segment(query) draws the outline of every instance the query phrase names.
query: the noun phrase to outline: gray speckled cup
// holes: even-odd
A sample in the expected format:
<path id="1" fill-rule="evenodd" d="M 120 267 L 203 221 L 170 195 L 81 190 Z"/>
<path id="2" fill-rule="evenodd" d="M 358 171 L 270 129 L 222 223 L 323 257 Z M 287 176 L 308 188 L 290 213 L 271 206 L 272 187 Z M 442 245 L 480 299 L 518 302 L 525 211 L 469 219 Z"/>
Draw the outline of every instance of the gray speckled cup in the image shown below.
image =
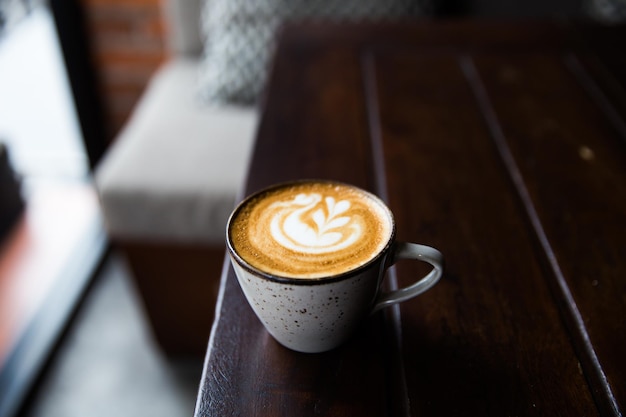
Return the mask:
<path id="1" fill-rule="evenodd" d="M 231 261 L 242 289 L 250 305 L 269 333 L 281 344 L 296 351 L 311 353 L 327 351 L 339 346 L 351 336 L 363 320 L 380 308 L 412 298 L 431 288 L 442 277 L 443 259 L 441 253 L 433 248 L 412 243 L 395 242 L 395 225 L 386 245 L 371 261 L 355 269 L 341 274 L 321 278 L 307 279 L 276 276 L 253 267 L 237 254 L 230 238 L 231 220 L 227 227 L 227 245 Z M 380 291 L 386 269 L 400 259 L 413 259 L 429 263 L 434 267 L 426 276 L 407 287 L 389 292 Z M 393 223 L 393 215 L 380 199 L 371 196 L 387 210 Z M 235 212 L 258 193 L 241 202 Z"/>

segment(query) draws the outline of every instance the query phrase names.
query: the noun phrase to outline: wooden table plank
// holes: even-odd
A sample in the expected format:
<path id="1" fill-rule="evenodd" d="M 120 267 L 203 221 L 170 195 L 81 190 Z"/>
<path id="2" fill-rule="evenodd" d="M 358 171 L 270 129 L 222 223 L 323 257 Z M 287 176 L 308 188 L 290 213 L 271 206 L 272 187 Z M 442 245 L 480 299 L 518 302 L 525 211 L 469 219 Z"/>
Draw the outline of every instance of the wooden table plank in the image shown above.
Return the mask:
<path id="1" fill-rule="evenodd" d="M 389 416 L 394 375 L 392 347 L 384 316 L 377 317 L 367 323 L 359 335 L 347 345 L 329 353 L 312 355 L 293 352 L 282 347 L 270 337 L 247 304 L 230 266 L 223 280 L 223 293 L 217 321 L 209 347 L 211 360 L 207 364 L 195 416 L 219 415 L 266 416 L 286 415 Z M 370 146 L 361 80 L 353 75 L 359 71 L 359 54 L 345 49 L 313 48 L 283 50 L 275 64 L 272 90 L 265 106 L 267 110 L 258 132 L 259 139 L 251 165 L 246 194 L 273 183 L 298 178 L 328 178 L 352 183 L 371 190 L 375 188 Z"/>
<path id="2" fill-rule="evenodd" d="M 626 37 L 626 25 L 601 26 L 591 25 L 575 32 L 580 38 L 580 43 L 587 48 L 575 52 L 575 57 L 580 63 L 586 73 L 577 75 L 582 86 L 596 103 L 606 113 L 617 112 L 622 121 L 626 116 L 626 57 L 624 53 L 624 44 Z M 626 135 L 626 127 L 622 127 L 622 136 Z M 573 72 L 579 72 L 576 67 Z"/>
<path id="3" fill-rule="evenodd" d="M 257 135 L 259 139 L 250 168 L 250 176 L 247 188 L 247 193 L 280 181 L 305 178 L 333 179 L 348 182 L 371 190 L 375 183 L 371 160 L 371 148 L 369 140 L 360 79 L 353 75 L 359 71 L 359 55 L 346 47 L 322 48 L 318 45 L 283 45 L 274 64 L 272 86 L 264 106 L 265 110 Z"/>
<path id="4" fill-rule="evenodd" d="M 418 299 L 402 304 L 402 341 L 412 415 L 525 415 L 536 413 L 543 415 L 598 414 L 584 378 L 579 372 L 578 362 L 545 280 L 545 274 L 517 198 L 494 146 L 464 70 L 464 61 L 451 54 L 435 55 L 408 53 L 403 54 L 378 52 L 374 57 L 376 91 L 380 108 L 380 123 L 388 174 L 389 203 L 397 218 L 399 239 L 432 244 L 446 254 L 446 274 L 440 284 Z M 399 281 L 408 285 L 419 272 L 411 263 L 397 265 Z"/>
<path id="5" fill-rule="evenodd" d="M 529 199 L 525 203 L 539 235 L 552 270 L 553 290 L 563 308 L 587 376 L 592 382 L 599 401 L 608 412 L 612 409 L 614 414 L 626 404 L 626 360 L 622 351 L 626 345 L 626 283 L 622 272 L 626 270 L 626 159 L 624 139 L 608 115 L 588 97 L 576 74 L 571 71 L 571 58 L 541 54 L 528 56 L 482 56 L 476 58 L 476 66 L 496 115 L 498 127 L 507 143 L 503 144 L 515 158 L 514 170 L 518 170 L 524 181 L 522 193 L 528 193 Z"/>

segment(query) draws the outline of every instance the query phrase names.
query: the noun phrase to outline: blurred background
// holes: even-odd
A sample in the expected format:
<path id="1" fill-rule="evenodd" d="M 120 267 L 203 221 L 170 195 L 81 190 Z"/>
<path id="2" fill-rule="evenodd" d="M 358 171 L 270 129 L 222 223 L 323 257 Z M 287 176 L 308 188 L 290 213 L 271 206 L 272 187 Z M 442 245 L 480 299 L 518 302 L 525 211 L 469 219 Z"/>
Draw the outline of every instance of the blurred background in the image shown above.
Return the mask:
<path id="1" fill-rule="evenodd" d="M 155 340 L 145 308 L 125 256 L 108 240 L 92 176 L 104 154 L 113 146 L 157 70 L 173 56 L 170 39 L 172 28 L 163 11 L 166 0 L 0 0 L 0 191 L 2 211 L 0 219 L 0 416 L 152 416 L 192 415 L 202 364 L 202 355 L 168 356 Z M 623 0 L 443 0 L 430 2 L 429 18 L 595 19 L 610 23 L 623 19 L 626 7 Z"/>

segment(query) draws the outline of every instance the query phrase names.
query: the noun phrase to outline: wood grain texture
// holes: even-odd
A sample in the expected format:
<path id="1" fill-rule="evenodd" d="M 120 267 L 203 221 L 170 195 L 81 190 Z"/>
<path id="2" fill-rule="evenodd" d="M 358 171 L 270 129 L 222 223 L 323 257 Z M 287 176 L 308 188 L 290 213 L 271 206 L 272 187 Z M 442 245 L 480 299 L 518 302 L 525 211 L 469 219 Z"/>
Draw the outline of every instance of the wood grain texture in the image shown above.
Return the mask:
<path id="1" fill-rule="evenodd" d="M 330 178 L 353 183 L 382 195 L 396 215 L 399 240 L 428 244 L 440 249 L 446 257 L 446 274 L 440 283 L 426 294 L 374 316 L 348 345 L 323 355 L 303 355 L 284 349 L 269 337 L 248 306 L 230 268 L 224 270 L 218 314 L 212 334 L 195 415 L 440 415 L 622 415 L 625 399 L 623 347 L 626 311 L 625 263 L 626 197 L 623 186 L 626 180 L 624 62 L 611 54 L 626 38 L 607 46 L 602 42 L 624 29 L 552 23 L 457 22 L 387 25 L 308 25 L 285 28 L 274 64 L 245 194 L 275 182 L 304 177 Z M 390 285 L 407 285 L 428 269 L 419 263 L 403 262 L 389 271 Z"/>
<path id="2" fill-rule="evenodd" d="M 224 248 L 193 244 L 172 244 L 128 240 L 114 242 L 122 251 L 132 272 L 132 277 L 138 289 L 154 337 L 166 355 L 174 357 L 179 356 L 202 357 L 206 350 L 211 324 L 214 318 L 215 307 L 224 255 Z"/>
<path id="3" fill-rule="evenodd" d="M 578 361 L 552 299 L 522 211 L 503 169 L 463 69 L 464 62 L 453 55 L 425 57 L 414 54 L 378 53 L 375 57 L 377 93 L 389 191 L 389 203 L 396 216 L 399 238 L 433 245 L 446 254 L 446 275 L 438 286 L 420 298 L 402 304 L 402 341 L 412 415 L 526 415 L 538 412 L 545 415 L 574 414 L 594 415 L 596 411 L 584 377 L 579 373 Z M 400 284 L 409 285 L 421 272 L 412 262 L 397 265 Z M 562 384 L 563 378 L 570 380 L 572 384 Z"/>
<path id="4" fill-rule="evenodd" d="M 514 167 L 523 178 L 527 209 L 534 221 L 535 229 L 553 271 L 553 289 L 562 306 L 587 374 L 591 378 L 600 403 L 615 401 L 611 408 L 617 411 L 626 399 L 626 364 L 622 352 L 626 342 L 626 282 L 622 279 L 626 264 L 626 192 L 622 185 L 626 182 L 626 156 L 618 127 L 612 124 L 611 116 L 590 99 L 571 68 L 573 58 L 537 55 L 526 57 L 476 57 L 477 67 L 515 163 Z M 497 76 L 505 67 L 517 75 L 506 79 Z"/>

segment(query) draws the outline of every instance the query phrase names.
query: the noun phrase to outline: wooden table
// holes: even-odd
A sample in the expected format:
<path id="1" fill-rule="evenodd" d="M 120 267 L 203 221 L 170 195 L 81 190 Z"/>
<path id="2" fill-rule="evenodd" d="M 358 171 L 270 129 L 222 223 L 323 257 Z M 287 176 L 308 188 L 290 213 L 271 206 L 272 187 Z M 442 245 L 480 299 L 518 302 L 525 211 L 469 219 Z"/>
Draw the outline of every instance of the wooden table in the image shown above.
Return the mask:
<path id="1" fill-rule="evenodd" d="M 375 26 L 309 25 L 284 29 L 273 68 L 245 194 L 276 182 L 296 178 L 330 178 L 355 184 L 379 194 L 395 212 L 399 239 L 434 245 L 445 254 L 447 266 L 442 282 L 425 294 L 374 316 L 347 345 L 326 354 L 299 354 L 279 346 L 266 332 L 245 301 L 230 266 L 225 266 L 219 303 L 195 412 L 195 416 L 522 416 L 617 416 L 626 410 L 626 58 L 626 28 L 603 28 L 565 23 L 457 22 Z M 389 275 L 390 286 L 405 285 L 423 272 L 418 262 L 400 263 Z"/>

